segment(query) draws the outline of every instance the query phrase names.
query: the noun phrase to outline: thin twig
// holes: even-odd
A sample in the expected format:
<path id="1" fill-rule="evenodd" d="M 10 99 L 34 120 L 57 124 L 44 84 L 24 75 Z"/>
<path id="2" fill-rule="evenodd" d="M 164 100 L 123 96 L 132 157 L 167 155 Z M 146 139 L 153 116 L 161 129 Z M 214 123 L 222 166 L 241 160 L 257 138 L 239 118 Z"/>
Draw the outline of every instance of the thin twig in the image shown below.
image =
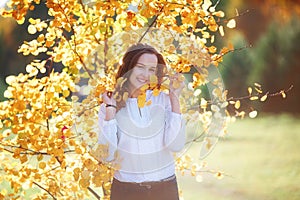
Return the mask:
<path id="1" fill-rule="evenodd" d="M 225 22 L 225 23 L 231 20 L 232 19 L 234 19 L 240 17 L 249 13 L 250 13 L 250 11 L 248 8 L 247 10 L 241 13 L 237 13 L 237 15 L 236 16 L 221 20 L 219 21 L 221 22 Z M 252 8 L 251 10 L 253 10 Z"/>
<path id="2" fill-rule="evenodd" d="M 51 155 L 45 152 L 39 152 L 26 148 L 19 146 L 18 146 L 7 144 L 0 143 L 0 145 L 2 145 L 4 147 L 18 148 L 29 152 L 20 152 L 20 154 L 24 153 L 22 154 L 33 155 L 49 155 L 49 156 Z M 73 150 L 68 150 L 64 151 L 64 153 L 70 153 L 75 151 Z M 15 153 L 12 151 L 7 149 L 3 149 L 11 153 Z"/>
<path id="3" fill-rule="evenodd" d="M 199 142 L 197 140 L 201 138 L 205 133 L 204 130 L 200 135 L 196 137 L 191 140 L 186 142 L 185 145 L 190 144 L 188 143 Z"/>
<path id="4" fill-rule="evenodd" d="M 260 98 L 265 95 L 269 96 L 267 97 L 272 97 L 282 95 L 282 93 L 288 93 L 291 89 L 292 91 L 293 85 L 291 85 L 288 89 L 280 90 L 279 92 L 271 93 L 267 93 L 261 94 L 263 93 L 258 93 L 251 95 L 244 96 L 240 97 L 233 97 L 227 98 L 226 102 L 233 101 L 248 99 L 250 99 L 252 97 L 256 97 Z M 195 105 L 197 106 L 192 106 L 188 108 L 188 110 L 195 109 L 199 108 L 201 106 L 199 105 Z M 207 105 L 210 105 L 214 102 L 210 100 L 208 100 L 207 103 Z"/>
<path id="5" fill-rule="evenodd" d="M 87 188 L 89 191 L 90 192 L 99 200 L 102 198 L 90 187 L 87 187 Z"/>
<path id="6" fill-rule="evenodd" d="M 265 95 L 261 94 L 258 93 L 254 95 L 250 95 L 241 97 L 235 97 L 237 98 L 231 97 L 226 100 L 228 101 L 235 100 L 239 100 L 248 99 L 255 96 L 258 96 L 258 98 L 263 96 Z M 289 92 L 293 87 L 293 85 L 291 85 L 288 89 L 279 91 L 279 92 L 272 93 L 267 95 L 268 96 L 272 96 L 270 97 L 281 95 L 283 91 L 284 92 L 286 93 Z"/>
<path id="7" fill-rule="evenodd" d="M 40 188 L 41 189 L 47 192 L 52 198 L 56 200 L 57 198 L 46 189 L 37 183 L 35 182 L 32 183 L 34 184 Z"/>
<path id="8" fill-rule="evenodd" d="M 158 18 L 158 17 L 161 13 L 164 8 L 164 6 L 162 6 L 159 12 L 155 17 L 153 21 L 141 37 L 138 42 L 139 43 L 140 43 L 148 32 L 149 32 L 150 28 L 152 28 L 156 22 Z"/>
<path id="9" fill-rule="evenodd" d="M 82 65 L 82 66 L 84 69 L 88 74 L 90 78 L 94 78 L 93 77 L 91 73 L 85 64 L 82 58 L 79 54 L 77 50 L 76 36 L 76 32 L 68 17 L 64 11 L 64 10 L 61 5 L 59 1 L 58 2 L 58 6 L 61 10 L 67 21 L 67 22 L 70 26 L 73 33 L 74 38 L 73 41 L 75 46 L 73 49 L 72 46 L 68 40 L 67 40 L 71 49 L 76 55 L 79 59 L 79 60 Z M 66 39 L 68 38 L 63 34 Z"/>

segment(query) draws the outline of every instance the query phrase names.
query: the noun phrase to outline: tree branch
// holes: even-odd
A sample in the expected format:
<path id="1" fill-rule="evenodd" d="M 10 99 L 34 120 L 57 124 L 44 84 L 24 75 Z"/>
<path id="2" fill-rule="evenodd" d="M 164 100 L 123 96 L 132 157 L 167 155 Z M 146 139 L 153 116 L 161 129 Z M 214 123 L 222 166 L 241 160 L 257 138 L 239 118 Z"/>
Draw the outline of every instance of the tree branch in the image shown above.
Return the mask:
<path id="1" fill-rule="evenodd" d="M 164 9 L 164 7 L 163 5 L 159 12 L 155 17 L 153 21 L 144 33 L 139 40 L 138 43 L 140 43 L 148 32 L 149 32 L 150 28 L 153 27 L 157 20 L 159 15 L 161 14 L 163 9 Z"/>
<path id="2" fill-rule="evenodd" d="M 58 5 L 61 10 L 61 11 L 65 17 L 67 21 L 70 26 L 73 33 L 74 38 L 73 41 L 75 46 L 73 49 L 72 46 L 65 35 L 64 36 L 68 42 L 70 46 L 71 49 L 79 59 L 79 60 L 82 65 L 82 66 L 84 69 L 88 74 L 90 78 L 94 78 L 93 77 L 91 73 L 88 69 L 82 58 L 79 54 L 77 50 L 76 36 L 76 32 L 68 17 L 64 11 L 64 10 L 60 4 L 58 0 Z"/>
<path id="3" fill-rule="evenodd" d="M 89 191 L 90 192 L 99 200 L 102 198 L 90 187 L 87 187 L 87 188 Z"/>
<path id="4" fill-rule="evenodd" d="M 0 145 L 2 145 L 4 147 L 18 148 L 24 150 L 28 152 L 20 152 L 20 154 L 36 155 L 49 155 L 49 156 L 51 155 L 45 152 L 39 152 L 26 148 L 19 146 L 18 146 L 7 144 L 0 143 Z M 70 153 L 75 151 L 73 150 L 66 150 L 68 151 L 64 151 L 64 153 Z M 12 153 L 14 153 L 14 152 L 8 149 L 6 149 L 4 148 L 5 151 Z"/>
<path id="5" fill-rule="evenodd" d="M 249 95 L 241 97 L 235 97 L 237 98 L 231 97 L 226 100 L 228 101 L 235 100 L 239 100 L 248 99 L 255 96 L 259 96 L 257 97 L 259 98 L 265 95 L 266 94 L 262 94 L 258 93 L 254 95 Z M 293 87 L 293 85 L 291 85 L 288 89 L 279 91 L 280 92 L 270 93 L 272 94 L 268 94 L 266 95 L 272 97 L 275 96 L 282 95 L 282 92 L 286 93 L 290 91 Z"/>
<path id="6" fill-rule="evenodd" d="M 234 19 L 240 17 L 249 13 L 250 13 L 250 11 L 248 8 L 247 10 L 241 13 L 238 13 L 237 11 L 237 15 L 233 17 L 231 17 L 227 19 L 220 20 L 220 22 L 225 22 L 225 23 L 231 20 L 232 19 Z M 252 8 L 251 10 L 253 10 Z"/>
<path id="7" fill-rule="evenodd" d="M 41 189 L 48 193 L 53 199 L 57 200 L 57 198 L 46 189 L 37 183 L 35 182 L 32 183 L 34 184 L 40 188 Z"/>

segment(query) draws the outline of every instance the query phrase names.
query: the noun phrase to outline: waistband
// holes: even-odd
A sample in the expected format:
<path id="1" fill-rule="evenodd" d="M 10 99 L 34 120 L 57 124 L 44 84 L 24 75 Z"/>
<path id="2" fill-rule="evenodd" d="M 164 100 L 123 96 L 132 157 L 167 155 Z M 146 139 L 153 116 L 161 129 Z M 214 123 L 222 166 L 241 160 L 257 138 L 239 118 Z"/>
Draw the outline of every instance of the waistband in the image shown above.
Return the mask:
<path id="1" fill-rule="evenodd" d="M 145 187 L 149 189 L 150 189 L 154 186 L 158 186 L 164 183 L 169 182 L 170 182 L 176 179 L 176 178 L 175 174 L 171 176 L 166 178 L 159 181 L 151 181 L 136 183 L 138 182 L 124 182 L 120 181 L 115 178 L 114 179 L 113 181 L 123 185 L 139 187 Z"/>

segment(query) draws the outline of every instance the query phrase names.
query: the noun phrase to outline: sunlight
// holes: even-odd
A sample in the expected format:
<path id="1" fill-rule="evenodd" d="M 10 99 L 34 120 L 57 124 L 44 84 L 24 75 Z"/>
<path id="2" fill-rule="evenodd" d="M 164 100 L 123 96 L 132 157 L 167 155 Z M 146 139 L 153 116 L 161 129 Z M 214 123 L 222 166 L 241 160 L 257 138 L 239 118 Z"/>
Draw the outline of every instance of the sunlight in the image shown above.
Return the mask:
<path id="1" fill-rule="evenodd" d="M 5 5 L 8 0 L 1 0 L 0 4 L 0 8 L 4 7 Z"/>

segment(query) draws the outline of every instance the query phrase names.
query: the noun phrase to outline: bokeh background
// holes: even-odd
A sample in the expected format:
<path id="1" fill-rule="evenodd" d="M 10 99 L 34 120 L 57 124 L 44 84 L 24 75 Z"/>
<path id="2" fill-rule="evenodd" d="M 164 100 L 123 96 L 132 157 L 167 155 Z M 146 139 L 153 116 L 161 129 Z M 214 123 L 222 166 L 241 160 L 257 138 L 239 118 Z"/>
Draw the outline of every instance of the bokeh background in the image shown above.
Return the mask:
<path id="1" fill-rule="evenodd" d="M 189 153 L 193 156 L 196 162 L 207 162 L 207 167 L 225 172 L 226 176 L 219 180 L 210 173 L 203 173 L 198 183 L 194 177 L 189 176 L 187 171 L 185 176 L 179 176 L 179 185 L 183 192 L 184 199 L 259 199 L 267 200 L 280 199 L 300 199 L 300 119 L 299 115 L 300 111 L 300 30 L 300 0 L 221 0 L 217 8 L 224 10 L 228 18 L 235 17 L 238 26 L 234 29 L 225 31 L 225 36 L 217 38 L 218 46 L 233 44 L 235 48 L 242 49 L 226 55 L 223 62 L 219 67 L 226 87 L 229 91 L 229 96 L 238 97 L 247 95 L 247 88 L 255 83 L 260 83 L 265 91 L 272 93 L 288 88 L 293 84 L 293 89 L 287 93 L 287 97 L 283 99 L 280 95 L 269 98 L 264 103 L 241 102 L 244 110 L 253 108 L 259 110 L 259 116 L 255 119 L 238 120 L 229 127 L 227 136 L 220 140 L 212 153 L 204 160 L 197 160 L 199 152 L 199 144 L 195 144 L 189 149 Z M 5 77 L 14 74 L 25 73 L 25 66 L 34 58 L 30 56 L 25 57 L 17 53 L 18 47 L 25 41 L 32 40 L 27 33 L 27 24 L 19 25 L 11 19 L 0 17 L 0 101 L 5 100 L 3 93 L 6 87 Z M 42 6 L 38 6 L 39 13 L 37 17 L 29 13 L 28 17 L 45 19 L 47 10 Z M 55 70 L 61 70 L 58 64 Z"/>

